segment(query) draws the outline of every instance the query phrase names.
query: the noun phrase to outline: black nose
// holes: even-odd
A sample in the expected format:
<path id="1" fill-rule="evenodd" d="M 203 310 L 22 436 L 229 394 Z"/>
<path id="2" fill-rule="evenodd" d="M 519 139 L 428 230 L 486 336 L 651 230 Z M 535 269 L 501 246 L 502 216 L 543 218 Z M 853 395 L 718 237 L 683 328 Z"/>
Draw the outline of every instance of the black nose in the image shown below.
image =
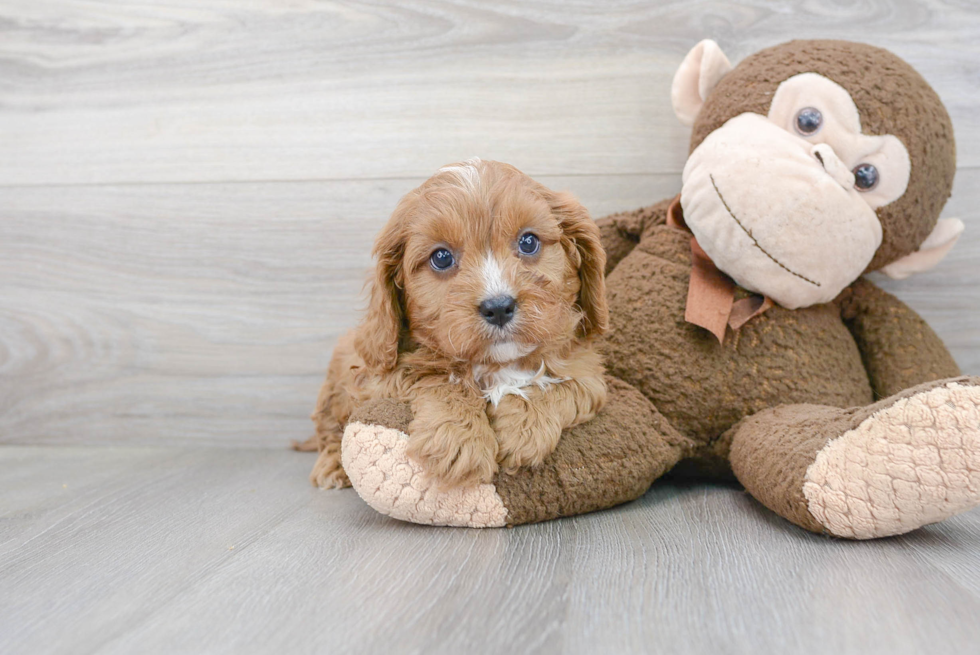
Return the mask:
<path id="1" fill-rule="evenodd" d="M 491 298 L 482 302 L 479 306 L 479 310 L 481 314 L 487 322 L 498 327 L 502 327 L 512 320 L 517 305 L 515 297 L 501 295 Z"/>

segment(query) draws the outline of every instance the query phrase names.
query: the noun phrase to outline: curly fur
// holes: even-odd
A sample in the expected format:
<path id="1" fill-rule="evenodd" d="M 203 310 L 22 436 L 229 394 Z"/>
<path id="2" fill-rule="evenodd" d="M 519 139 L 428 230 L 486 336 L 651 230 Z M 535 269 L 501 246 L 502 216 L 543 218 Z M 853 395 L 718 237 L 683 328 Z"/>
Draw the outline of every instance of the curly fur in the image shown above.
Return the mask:
<path id="1" fill-rule="evenodd" d="M 317 434 L 296 448 L 321 451 L 310 480 L 321 488 L 349 486 L 340 458 L 341 431 L 354 410 L 369 400 L 386 397 L 411 402 L 413 412 L 408 453 L 432 479 L 447 486 L 466 486 L 490 481 L 498 469 L 539 464 L 557 445 L 562 429 L 591 419 L 606 401 L 602 362 L 591 341 L 608 327 L 604 274 L 605 258 L 597 226 L 574 196 L 549 190 L 509 165 L 476 159 L 446 167 L 402 199 L 376 241 L 373 254 L 377 258 L 366 315 L 359 327 L 338 341 L 313 415 Z M 490 324 L 478 312 L 480 303 L 505 288 L 517 301 L 513 320 L 501 328 Z M 437 271 L 428 263 L 432 252 L 447 247 L 457 262 L 447 271 Z M 517 251 L 517 238 L 528 231 L 536 235 L 542 247 L 531 257 Z"/>

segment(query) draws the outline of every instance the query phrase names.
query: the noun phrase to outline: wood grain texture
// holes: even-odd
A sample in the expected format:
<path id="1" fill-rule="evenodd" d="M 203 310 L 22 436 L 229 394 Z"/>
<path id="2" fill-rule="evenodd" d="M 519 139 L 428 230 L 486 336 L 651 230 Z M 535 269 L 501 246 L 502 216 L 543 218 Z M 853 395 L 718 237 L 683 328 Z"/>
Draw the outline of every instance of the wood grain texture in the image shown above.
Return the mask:
<path id="1" fill-rule="evenodd" d="M 360 312 L 372 238 L 402 194 L 423 179 L 299 183 L 95 186 L 0 189 L 0 443 L 156 443 L 282 447 L 289 439 L 305 439 L 312 427 L 308 419 L 336 337 L 354 325 Z M 673 194 L 674 176 L 628 176 L 608 178 L 541 178 L 555 188 L 573 188 L 601 211 L 640 205 L 651 194 Z"/>
<path id="2" fill-rule="evenodd" d="M 0 189 L 0 443 L 141 443 L 279 447 L 310 432 L 309 413 L 336 337 L 354 325 L 363 305 L 362 286 L 370 265 L 370 242 L 400 195 L 422 181 L 413 179 L 299 183 L 83 186 Z M 920 312 L 946 341 L 964 371 L 980 374 L 980 267 L 980 228 L 969 229 L 951 255 L 933 272 L 886 286 Z M 549 186 L 574 190 L 596 216 L 670 197 L 680 188 L 678 176 L 541 176 Z M 980 170 L 963 170 L 946 213 L 967 217 L 980 203 Z"/>
<path id="3" fill-rule="evenodd" d="M 310 431 L 307 418 L 335 338 L 356 322 L 370 241 L 400 196 L 441 165 L 476 153 L 513 162 L 551 186 L 575 191 L 596 216 L 647 204 L 676 193 L 688 136 L 669 111 L 668 84 L 679 59 L 700 37 L 716 37 L 734 59 L 791 36 L 834 36 L 867 40 L 891 48 L 917 66 L 947 101 L 958 133 L 961 170 L 948 214 L 970 219 L 980 201 L 980 77 L 977 73 L 980 14 L 970 3 L 877 2 L 819 8 L 811 2 L 521 3 L 185 2 L 122 5 L 94 0 L 43 3 L 6 1 L 0 7 L 0 443 L 95 444 L 133 443 L 277 447 Z M 980 341 L 976 230 L 972 230 L 938 271 L 890 286 L 935 326 L 966 372 L 980 372 Z"/>
<path id="4" fill-rule="evenodd" d="M 424 177 L 440 165 L 476 154 L 513 163 L 533 175 L 679 173 L 685 158 L 688 134 L 670 112 L 669 83 L 687 49 L 703 37 L 715 38 L 735 62 L 763 47 L 792 38 L 839 38 L 865 41 L 891 49 L 914 65 L 946 100 L 958 133 L 961 166 L 980 166 L 980 127 L 975 116 L 980 92 L 980 12 L 971 0 L 882 0 L 829 4 L 800 0 L 723 3 L 704 1 L 640 2 L 592 0 L 530 3 L 518 0 L 489 3 L 431 0 L 380 3 L 351 1 L 163 2 L 124 5 L 106 0 L 47 2 L 6 0 L 0 7 L 0 94 L 2 98 L 0 184 L 13 185 Z"/>
<path id="5" fill-rule="evenodd" d="M 313 456 L 280 451 L 207 449 L 30 447 L 0 447 L 0 652 L 13 655 L 40 653 L 438 653 L 486 652 L 597 653 L 689 652 L 694 653 L 974 653 L 980 636 L 976 542 L 980 537 L 980 509 L 900 538 L 861 543 L 832 540 L 805 533 L 768 512 L 740 490 L 727 486 L 659 483 L 640 500 L 611 511 L 509 530 L 438 529 L 399 523 L 371 511 L 351 490 L 323 492 L 308 487 L 304 474 Z"/>
<path id="6" fill-rule="evenodd" d="M 660 483 L 639 501 L 611 511 L 512 530 L 475 531 L 428 528 L 388 521 L 350 492 L 317 492 L 305 481 L 313 457 L 283 450 L 286 440 L 309 435 L 309 413 L 334 340 L 356 321 L 371 239 L 401 196 L 443 164 L 476 155 L 514 163 L 550 186 L 574 191 L 596 216 L 644 205 L 677 193 L 689 135 L 669 110 L 669 82 L 684 53 L 700 38 L 715 38 L 734 61 L 787 38 L 846 38 L 888 47 L 919 69 L 947 103 L 957 133 L 960 171 L 946 215 L 963 217 L 969 228 L 954 252 L 933 272 L 887 286 L 931 322 L 966 372 L 980 374 L 980 113 L 980 7 L 971 0 L 671 2 L 413 0 L 408 2 L 173 0 L 131 4 L 104 0 L 0 1 L 0 653 L 453 653 L 468 652 L 975 653 L 980 643 L 979 509 L 904 537 L 868 543 L 836 542 L 800 532 L 733 487 Z"/>

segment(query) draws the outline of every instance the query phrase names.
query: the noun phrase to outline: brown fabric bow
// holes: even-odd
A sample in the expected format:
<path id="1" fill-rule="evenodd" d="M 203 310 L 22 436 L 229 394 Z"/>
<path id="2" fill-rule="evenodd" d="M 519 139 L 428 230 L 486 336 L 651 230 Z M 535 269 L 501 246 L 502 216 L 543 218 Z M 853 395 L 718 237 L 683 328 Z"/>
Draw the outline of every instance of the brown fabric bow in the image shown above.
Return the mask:
<path id="1" fill-rule="evenodd" d="M 736 331 L 751 319 L 768 310 L 774 304 L 770 298 L 756 294 L 734 301 L 736 284 L 730 277 L 718 269 L 692 234 L 691 240 L 692 268 L 685 311 L 685 320 L 708 330 L 723 344 L 727 326 Z M 678 193 L 667 210 L 667 225 L 691 233 L 685 222 Z"/>

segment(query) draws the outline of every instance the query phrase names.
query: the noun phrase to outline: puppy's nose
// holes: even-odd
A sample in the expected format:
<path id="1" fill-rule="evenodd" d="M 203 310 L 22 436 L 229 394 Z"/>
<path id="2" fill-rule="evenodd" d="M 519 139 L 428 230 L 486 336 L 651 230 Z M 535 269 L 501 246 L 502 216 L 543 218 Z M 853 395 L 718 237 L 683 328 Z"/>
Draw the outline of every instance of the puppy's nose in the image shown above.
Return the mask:
<path id="1" fill-rule="evenodd" d="M 498 327 L 502 327 L 512 320 L 517 304 L 515 298 L 511 296 L 501 295 L 489 299 L 482 302 L 479 306 L 479 310 L 481 314 L 487 322 Z"/>

